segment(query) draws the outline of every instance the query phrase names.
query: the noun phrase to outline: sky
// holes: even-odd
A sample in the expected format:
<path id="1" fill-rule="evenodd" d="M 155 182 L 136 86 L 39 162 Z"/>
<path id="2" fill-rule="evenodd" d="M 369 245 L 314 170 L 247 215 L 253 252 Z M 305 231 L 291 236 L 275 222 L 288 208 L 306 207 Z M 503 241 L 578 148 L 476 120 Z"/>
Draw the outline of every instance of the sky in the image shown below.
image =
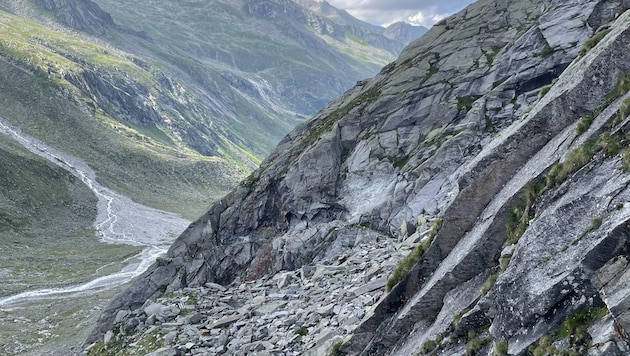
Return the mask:
<path id="1" fill-rule="evenodd" d="M 386 26 L 398 21 L 402 21 L 417 25 L 429 27 L 440 20 L 462 9 L 475 0 L 326 0 L 332 5 L 338 8 L 347 10 L 352 15 L 362 20 L 373 24 Z"/>

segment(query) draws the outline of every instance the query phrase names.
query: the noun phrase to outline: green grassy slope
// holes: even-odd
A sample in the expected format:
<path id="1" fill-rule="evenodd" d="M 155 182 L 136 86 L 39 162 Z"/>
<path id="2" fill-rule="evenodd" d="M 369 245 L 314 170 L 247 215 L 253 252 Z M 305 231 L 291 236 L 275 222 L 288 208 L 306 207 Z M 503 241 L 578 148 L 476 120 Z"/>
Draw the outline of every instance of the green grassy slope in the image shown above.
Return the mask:
<path id="1" fill-rule="evenodd" d="M 29 289 L 48 287 L 56 287 L 88 280 L 96 276 L 121 269 L 117 262 L 140 251 L 136 247 L 105 244 L 98 241 L 93 226 L 96 213 L 96 197 L 81 181 L 64 170 L 25 150 L 19 144 L 0 134 L 0 273 L 3 282 L 0 286 L 0 297 Z M 109 264 L 109 268 L 98 269 Z"/>
<path id="2" fill-rule="evenodd" d="M 132 57 L 44 28 L 29 20 L 0 12 L 0 58 L 0 115 L 31 135 L 38 137 L 58 148 L 87 161 L 96 171 L 100 181 L 142 203 L 181 214 L 191 219 L 202 213 L 211 201 L 221 196 L 243 176 L 244 164 L 232 157 L 230 162 L 216 157 L 204 156 L 191 149 L 157 124 L 142 126 L 113 119 L 107 107 L 108 102 L 85 94 L 69 81 L 88 70 L 118 70 L 119 77 L 135 79 L 131 83 L 145 83 L 147 87 L 155 84 L 150 73 L 134 63 Z"/>
<path id="3" fill-rule="evenodd" d="M 296 124 L 360 79 L 375 73 L 384 61 L 382 50 L 370 60 L 360 59 L 372 51 L 351 35 L 348 44 L 361 49 L 361 56 L 350 50 L 344 52 L 339 38 L 312 32 L 321 19 L 284 16 L 284 11 L 297 11 L 301 17 L 304 11 L 291 2 L 257 1 L 257 7 L 248 2 L 181 2 L 98 0 L 98 4 L 111 14 L 117 25 L 104 30 L 104 38 L 97 39 L 52 25 L 56 13 L 35 6 L 27 0 L 11 2 L 0 0 L 4 7 L 29 18 L 0 10 L 0 115 L 33 136 L 84 160 L 97 171 L 99 181 L 139 202 L 193 219 L 203 212 L 209 203 L 222 196 L 262 160 L 281 138 Z M 270 12 L 261 11 L 260 4 L 272 6 Z"/>

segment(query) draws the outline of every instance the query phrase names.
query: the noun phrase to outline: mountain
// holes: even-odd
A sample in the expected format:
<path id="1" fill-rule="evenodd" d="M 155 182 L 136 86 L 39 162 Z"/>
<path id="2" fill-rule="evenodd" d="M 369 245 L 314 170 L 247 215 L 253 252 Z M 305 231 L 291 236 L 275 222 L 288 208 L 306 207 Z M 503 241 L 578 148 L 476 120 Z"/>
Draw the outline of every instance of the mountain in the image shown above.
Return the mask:
<path id="1" fill-rule="evenodd" d="M 314 23 L 310 26 L 317 29 L 319 34 L 328 36 L 342 41 L 347 38 L 354 40 L 363 45 L 368 44 L 380 48 L 386 48 L 392 53 L 398 54 L 403 49 L 405 45 L 418 38 L 428 30 L 424 26 L 416 26 L 402 22 L 394 23 L 386 28 L 366 23 L 357 19 L 344 10 L 335 8 L 326 1 L 310 0 L 297 0 L 296 2 L 305 8 L 327 21 L 323 23 L 319 19 L 318 23 Z"/>
<path id="2" fill-rule="evenodd" d="M 384 34 L 387 38 L 393 39 L 397 39 L 401 41 L 407 42 L 411 42 L 416 39 L 422 36 L 427 30 L 425 27 L 412 25 L 404 22 L 396 22 L 386 27 Z"/>
<path id="3" fill-rule="evenodd" d="M 130 3 L 112 0 L 39 0 L 33 1 L 0 1 L 3 21 L 2 55 L 5 77 L 4 103 L 0 115 L 26 132 L 86 161 L 95 169 L 104 183 L 142 203 L 195 218 L 205 210 L 210 202 L 222 196 L 261 161 L 288 131 L 359 80 L 372 75 L 402 49 L 403 42 L 385 37 L 380 30 L 355 19 L 352 25 L 343 27 L 291 1 L 203 2 L 170 2 L 157 6 L 149 0 Z M 40 101 L 24 103 L 39 93 L 51 98 L 50 103 L 70 113 L 53 112 Z M 317 31 L 317 24 L 339 28 L 333 37 Z M 381 47 L 369 44 L 361 36 L 378 37 Z M 361 31 L 352 32 L 355 26 L 363 26 Z"/>
<path id="4" fill-rule="evenodd" d="M 371 355 L 445 354 L 450 355 L 623 355 L 628 354 L 628 277 L 630 152 L 627 139 L 630 61 L 626 50 L 630 34 L 630 14 L 628 1 L 479 0 L 459 13 L 441 21 L 371 79 L 359 83 L 284 138 L 266 160 L 240 186 L 211 207 L 174 242 L 168 253 L 107 306 L 87 343 L 94 355 L 104 348 L 136 350 L 139 344 L 166 352 L 233 353 L 239 352 Z M 407 258 L 396 257 L 413 248 Z"/>
<path id="5" fill-rule="evenodd" d="M 28 0 L 0 1 L 0 234 L 0 277 L 0 354 L 66 354 L 87 335 L 100 307 L 135 274 L 143 270 L 184 228 L 252 171 L 287 132 L 359 80 L 373 75 L 402 49 L 403 43 L 383 37 L 380 29 L 365 30 L 359 35 L 350 35 L 354 25 L 372 27 L 357 20 L 345 28 L 291 1 L 174 1 L 158 4 L 154 1 Z M 340 32 L 331 37 L 316 30 L 314 25 L 337 26 Z M 379 38 L 384 47 L 369 45 L 362 35 Z M 281 16 L 286 10 L 292 17 Z"/>

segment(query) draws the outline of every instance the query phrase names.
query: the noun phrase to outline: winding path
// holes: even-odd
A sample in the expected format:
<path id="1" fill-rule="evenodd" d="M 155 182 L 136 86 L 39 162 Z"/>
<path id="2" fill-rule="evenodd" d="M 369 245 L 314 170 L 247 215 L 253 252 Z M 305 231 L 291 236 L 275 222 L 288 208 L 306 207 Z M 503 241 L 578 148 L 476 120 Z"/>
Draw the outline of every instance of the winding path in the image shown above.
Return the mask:
<path id="1" fill-rule="evenodd" d="M 94 193 L 98 199 L 95 227 L 100 238 L 107 243 L 125 244 L 144 247 L 139 255 L 124 261 L 127 265 L 119 272 L 94 279 L 86 283 L 60 288 L 43 289 L 24 292 L 0 299 L 0 306 L 9 305 L 41 299 L 51 299 L 71 297 L 88 294 L 118 286 L 141 274 L 154 262 L 156 258 L 166 252 L 173 240 L 187 227 L 190 222 L 174 214 L 151 208 L 134 202 L 129 198 L 99 184 L 96 180 L 96 173 L 84 162 L 49 146 L 35 138 L 23 133 L 0 117 L 0 133 L 11 137 L 30 151 L 61 167 L 82 180 Z"/>

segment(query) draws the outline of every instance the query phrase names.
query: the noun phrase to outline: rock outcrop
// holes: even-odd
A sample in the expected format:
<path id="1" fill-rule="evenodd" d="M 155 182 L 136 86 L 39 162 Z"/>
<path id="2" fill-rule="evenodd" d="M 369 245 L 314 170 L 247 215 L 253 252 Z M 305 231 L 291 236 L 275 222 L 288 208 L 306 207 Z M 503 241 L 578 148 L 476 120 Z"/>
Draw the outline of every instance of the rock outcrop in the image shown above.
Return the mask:
<path id="1" fill-rule="evenodd" d="M 140 309 L 147 301 L 187 288 L 200 288 L 209 282 L 228 285 L 238 279 L 253 280 L 295 269 L 337 254 L 343 242 L 359 227 L 371 230 L 372 243 L 412 235 L 416 226 L 427 219 L 441 221 L 440 229 L 415 262 L 345 338 L 340 350 L 352 355 L 413 354 L 560 354 L 619 355 L 628 353 L 628 264 L 630 151 L 626 149 L 630 82 L 630 61 L 625 50 L 630 40 L 630 2 L 618 0 L 568 1 L 544 0 L 516 1 L 481 0 L 435 26 L 372 79 L 360 83 L 288 135 L 252 175 L 185 231 L 161 260 L 108 305 L 88 342 L 99 341 L 112 326 L 118 313 Z"/>
<path id="2" fill-rule="evenodd" d="M 110 14 L 106 12 L 97 4 L 90 0 L 36 0 L 35 4 L 44 9 L 51 11 L 58 20 L 69 27 L 81 31 L 96 35 L 102 35 L 109 29 L 114 29 L 119 28 L 114 22 Z"/>

